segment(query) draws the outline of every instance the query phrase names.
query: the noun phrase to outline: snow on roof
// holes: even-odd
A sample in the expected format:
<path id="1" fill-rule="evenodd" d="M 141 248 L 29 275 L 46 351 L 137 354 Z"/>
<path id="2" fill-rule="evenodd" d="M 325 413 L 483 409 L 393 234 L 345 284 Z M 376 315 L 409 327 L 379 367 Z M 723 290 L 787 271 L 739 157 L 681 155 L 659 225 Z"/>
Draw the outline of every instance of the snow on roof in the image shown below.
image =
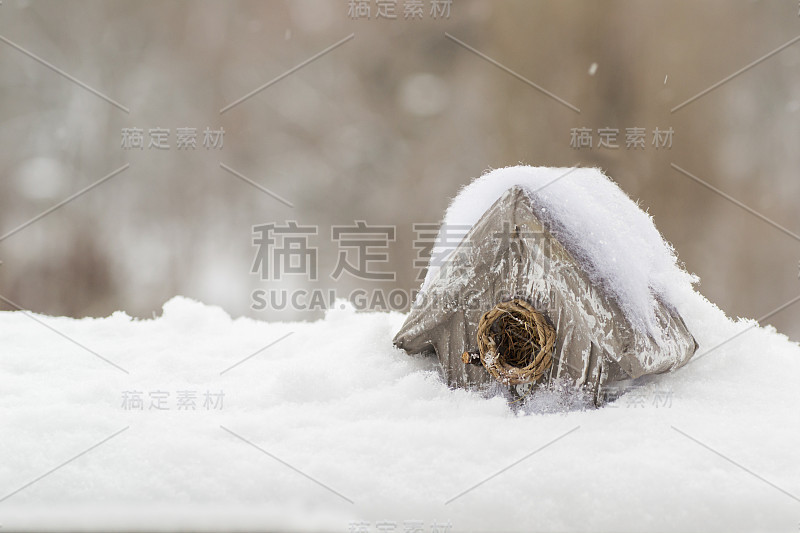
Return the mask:
<path id="1" fill-rule="evenodd" d="M 618 185 L 596 168 L 572 168 L 515 166 L 492 170 L 462 188 L 447 210 L 440 234 L 431 256 L 442 260 L 452 251 L 442 233 L 446 227 L 473 226 L 504 192 L 517 185 L 522 186 L 529 194 L 538 217 L 549 230 L 576 259 L 592 281 L 617 301 L 626 316 L 634 326 L 651 332 L 656 330 L 654 309 L 657 304 L 653 296 L 657 294 L 665 304 L 676 307 L 679 296 L 697 280 L 680 266 L 672 246 L 665 241 L 655 226 L 651 217 L 623 192 Z M 438 266 L 431 264 L 421 290 L 426 290 L 438 272 Z"/>

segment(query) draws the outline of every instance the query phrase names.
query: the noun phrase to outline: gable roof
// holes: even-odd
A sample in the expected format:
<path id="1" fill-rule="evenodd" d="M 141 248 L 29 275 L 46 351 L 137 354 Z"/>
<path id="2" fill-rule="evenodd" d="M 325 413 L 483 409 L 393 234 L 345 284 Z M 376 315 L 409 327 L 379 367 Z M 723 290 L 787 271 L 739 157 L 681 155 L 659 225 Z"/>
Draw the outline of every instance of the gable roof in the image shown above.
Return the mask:
<path id="1" fill-rule="evenodd" d="M 395 345 L 411 353 L 435 352 L 441 361 L 446 381 L 452 386 L 481 386 L 492 379 L 482 366 L 464 365 L 460 355 L 465 351 L 477 353 L 476 331 L 481 316 L 500 301 L 523 298 L 552 322 L 557 334 L 552 367 L 542 380 L 568 377 L 577 384 L 590 386 L 598 396 L 605 383 L 671 370 L 685 364 L 698 347 L 678 312 L 651 291 L 654 316 L 659 328 L 644 329 L 633 324 L 623 311 L 616 296 L 592 280 L 575 256 L 538 218 L 534 202 L 525 187 L 516 185 L 506 191 L 479 219 L 437 272 L 428 281 L 394 341 Z"/>

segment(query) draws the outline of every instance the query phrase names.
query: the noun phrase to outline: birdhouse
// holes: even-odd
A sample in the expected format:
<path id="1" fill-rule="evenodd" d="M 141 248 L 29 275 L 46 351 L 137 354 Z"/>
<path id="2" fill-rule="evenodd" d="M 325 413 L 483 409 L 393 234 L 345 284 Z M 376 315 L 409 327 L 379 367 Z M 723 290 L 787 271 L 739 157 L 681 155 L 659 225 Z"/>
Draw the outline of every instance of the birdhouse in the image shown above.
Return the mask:
<path id="1" fill-rule="evenodd" d="M 510 167 L 488 173 L 463 190 L 450 207 L 433 250 L 425 282 L 408 317 L 394 339 L 394 344 L 410 353 L 423 353 L 438 357 L 445 381 L 452 387 L 481 388 L 496 382 L 518 396 L 559 379 L 590 392 L 596 406 L 605 403 L 605 390 L 615 383 L 669 371 L 686 363 L 698 347 L 674 303 L 675 286 L 691 284 L 691 277 L 679 266 L 672 248 L 666 244 L 649 217 L 598 169 L 573 169 Z M 447 250 L 442 244 L 454 226 L 466 233 Z"/>

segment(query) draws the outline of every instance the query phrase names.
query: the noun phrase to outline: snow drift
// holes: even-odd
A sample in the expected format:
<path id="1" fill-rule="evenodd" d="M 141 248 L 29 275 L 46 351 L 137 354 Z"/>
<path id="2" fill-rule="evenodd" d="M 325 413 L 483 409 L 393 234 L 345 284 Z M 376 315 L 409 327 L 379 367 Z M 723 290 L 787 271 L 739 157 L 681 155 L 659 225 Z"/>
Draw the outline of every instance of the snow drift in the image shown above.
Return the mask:
<path id="1" fill-rule="evenodd" d="M 427 525 L 452 523 L 453 530 L 554 531 L 616 530 L 707 531 L 792 530 L 800 515 L 799 418 L 800 390 L 794 381 L 800 370 L 800 348 L 769 327 L 759 327 L 751 320 L 731 320 L 697 293 L 682 299 L 683 310 L 701 346 L 698 356 L 679 371 L 647 380 L 606 408 L 591 411 L 551 390 L 534 395 L 526 409 L 514 414 L 504 400 L 446 388 L 429 359 L 413 358 L 390 345 L 391 336 L 405 318 L 401 314 L 356 313 L 350 308 L 332 310 L 323 321 L 312 323 L 265 323 L 243 318 L 232 320 L 222 310 L 181 298 L 166 303 L 161 318 L 137 321 L 120 312 L 102 320 L 34 317 L 129 371 L 125 374 L 19 312 L 0 312 L 0 429 L 0 499 L 123 428 L 128 430 L 0 502 L 0 520 L 5 530 L 108 529 L 348 530 L 351 523 L 388 521 L 422 521 Z M 198 390 L 197 410 L 177 410 L 174 402 L 178 391 Z M 223 409 L 203 409 L 200 397 L 206 390 L 225 393 Z M 148 409 L 151 391 L 170 391 L 170 410 Z M 123 408 L 123 394 L 141 390 L 147 402 L 141 411 Z M 225 373 L 219 373 L 292 331 L 288 337 Z M 293 470 L 287 464 L 344 496 L 346 500 Z M 454 500 L 457 495 L 503 470 L 500 474 Z M 707 450 L 699 442 L 718 451 L 740 467 Z M 221 429 L 222 425 L 262 450 Z M 523 495 L 534 504 L 519 505 Z"/>

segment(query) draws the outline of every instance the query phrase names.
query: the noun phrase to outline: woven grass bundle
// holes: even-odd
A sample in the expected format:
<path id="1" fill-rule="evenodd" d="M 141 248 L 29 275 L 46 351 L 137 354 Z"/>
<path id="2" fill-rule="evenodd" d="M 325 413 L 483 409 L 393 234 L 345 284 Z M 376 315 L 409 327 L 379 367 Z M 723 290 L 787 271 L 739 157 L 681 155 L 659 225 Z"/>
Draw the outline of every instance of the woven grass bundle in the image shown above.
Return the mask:
<path id="1" fill-rule="evenodd" d="M 481 363 L 494 378 L 506 385 L 519 385 L 533 383 L 540 379 L 552 364 L 552 354 L 556 336 L 555 330 L 543 314 L 538 312 L 524 300 L 516 299 L 508 302 L 501 302 L 482 316 L 478 326 L 477 337 Z"/>

